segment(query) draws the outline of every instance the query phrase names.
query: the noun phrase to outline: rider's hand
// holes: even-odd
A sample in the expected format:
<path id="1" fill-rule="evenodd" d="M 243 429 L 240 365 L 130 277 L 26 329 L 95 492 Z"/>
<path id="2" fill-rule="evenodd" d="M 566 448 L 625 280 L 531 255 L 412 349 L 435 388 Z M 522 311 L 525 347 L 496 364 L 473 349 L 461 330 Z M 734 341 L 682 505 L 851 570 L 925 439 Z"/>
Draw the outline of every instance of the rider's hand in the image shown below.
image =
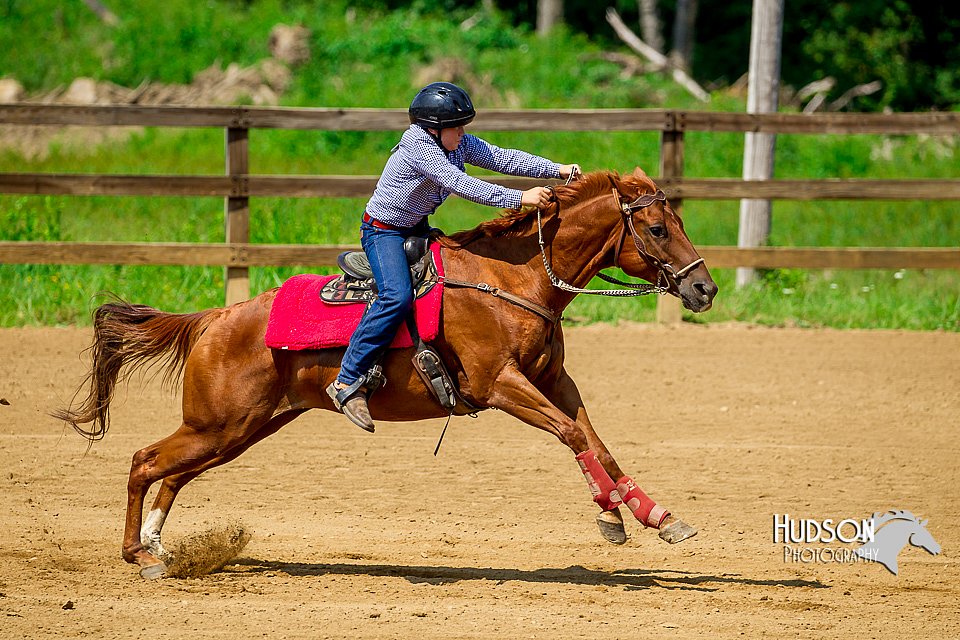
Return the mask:
<path id="1" fill-rule="evenodd" d="M 575 178 L 579 177 L 582 173 L 579 165 L 575 163 L 574 164 L 560 165 L 559 170 L 559 174 L 561 178 L 569 178 L 571 175 Z"/>
<path id="2" fill-rule="evenodd" d="M 521 206 L 534 206 L 540 208 L 546 207 L 550 202 L 552 195 L 551 191 L 544 187 L 535 187 L 522 192 L 521 199 Z"/>

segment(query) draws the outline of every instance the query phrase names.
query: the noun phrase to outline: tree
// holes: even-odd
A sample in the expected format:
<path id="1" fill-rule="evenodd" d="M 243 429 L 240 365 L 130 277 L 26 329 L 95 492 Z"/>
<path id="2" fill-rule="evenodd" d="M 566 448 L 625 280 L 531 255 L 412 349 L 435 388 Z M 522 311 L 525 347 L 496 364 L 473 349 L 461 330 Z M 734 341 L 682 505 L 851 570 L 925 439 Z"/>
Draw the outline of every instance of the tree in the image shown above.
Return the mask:
<path id="1" fill-rule="evenodd" d="M 692 70 L 693 53 L 695 41 L 694 36 L 698 4 L 697 0 L 677 0 L 677 5 L 673 28 L 673 41 L 670 56 L 671 62 L 677 67 L 688 73 Z"/>
<path id="2" fill-rule="evenodd" d="M 657 0 L 638 0 L 638 5 L 640 16 L 641 35 L 644 42 L 660 53 L 664 53 L 664 39 L 662 33 L 661 23 L 657 7 Z"/>
<path id="3" fill-rule="evenodd" d="M 562 21 L 563 17 L 563 0 L 538 0 L 537 7 L 537 34 L 543 36 L 550 32 L 556 24 Z"/>

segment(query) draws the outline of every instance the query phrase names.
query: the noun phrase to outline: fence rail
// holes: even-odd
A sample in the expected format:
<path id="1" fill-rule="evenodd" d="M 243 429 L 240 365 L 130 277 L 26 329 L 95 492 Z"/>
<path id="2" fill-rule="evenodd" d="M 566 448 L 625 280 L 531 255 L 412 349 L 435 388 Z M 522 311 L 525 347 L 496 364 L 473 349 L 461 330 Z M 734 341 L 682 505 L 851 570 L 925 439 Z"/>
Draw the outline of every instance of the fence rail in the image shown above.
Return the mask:
<path id="1" fill-rule="evenodd" d="M 0 193 L 43 195 L 173 196 L 238 197 L 362 197 L 370 194 L 377 183 L 378 176 L 324 176 L 256 175 L 230 176 L 196 175 L 145 175 L 0 173 Z M 748 198 L 802 200 L 960 200 L 960 180 L 940 179 L 887 180 L 841 179 L 744 181 L 726 178 L 704 179 L 676 178 L 659 178 L 657 183 L 671 199 L 704 199 L 715 200 Z M 523 189 L 558 181 L 496 176 L 483 179 L 512 188 Z"/>
<path id="2" fill-rule="evenodd" d="M 645 109 L 555 109 L 505 110 L 490 109 L 479 114 L 472 127 L 484 131 L 682 131 L 747 132 L 813 134 L 956 134 L 960 129 L 960 112 L 932 113 L 861 114 L 847 113 L 812 114 L 756 114 Z M 402 130 L 409 124 L 405 109 L 225 107 L 127 106 L 35 105 L 28 104 L 0 105 L 0 124 L 46 125 L 130 126 L 312 129 L 325 130 Z"/>
<path id="3" fill-rule="evenodd" d="M 109 264 L 175 266 L 223 266 L 239 268 L 266 266 L 314 266 L 335 264 L 339 252 L 359 248 L 351 245 L 294 245 L 230 243 L 166 243 L 34 242 L 0 242 L 0 264 Z M 835 268 L 868 269 L 898 269 L 907 264 L 916 269 L 960 268 L 960 250 L 951 248 L 883 248 L 767 247 L 746 249 L 723 246 L 699 246 L 698 250 L 712 268 L 731 268 L 741 266 L 760 268 L 790 267 L 820 269 Z"/>
<path id="4" fill-rule="evenodd" d="M 355 247 L 307 245 L 249 245 L 249 197 L 363 197 L 374 190 L 376 176 L 311 176 L 249 175 L 249 129 L 402 130 L 409 124 L 404 109 L 128 106 L 0 105 L 0 125 L 217 127 L 225 129 L 225 175 L 117 175 L 66 173 L 0 173 L 0 194 L 224 197 L 226 238 L 223 244 L 136 243 L 0 242 L 0 263 L 183 265 L 221 265 L 227 269 L 227 304 L 249 296 L 248 267 L 333 264 L 338 252 Z M 913 135 L 960 135 L 960 113 L 843 114 L 756 114 L 624 109 L 544 110 L 487 110 L 478 116 L 472 128 L 483 131 L 656 131 L 661 133 L 659 181 L 678 210 L 685 199 L 902 200 L 960 200 L 960 179 L 862 180 L 840 179 L 747 181 L 735 179 L 695 179 L 683 177 L 684 133 L 690 131 L 849 135 L 862 134 Z M 712 267 L 885 268 L 960 268 L 960 248 L 872 248 L 702 247 L 702 253 Z M 521 189 L 544 183 L 535 179 L 501 177 L 484 179 Z"/>

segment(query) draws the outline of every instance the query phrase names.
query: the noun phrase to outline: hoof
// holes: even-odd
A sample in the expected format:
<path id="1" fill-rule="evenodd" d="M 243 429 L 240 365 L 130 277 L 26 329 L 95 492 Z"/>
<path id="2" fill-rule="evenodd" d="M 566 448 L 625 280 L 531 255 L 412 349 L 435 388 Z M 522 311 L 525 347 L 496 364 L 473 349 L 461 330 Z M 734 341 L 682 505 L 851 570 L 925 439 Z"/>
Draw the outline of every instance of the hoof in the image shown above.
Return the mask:
<path id="1" fill-rule="evenodd" d="M 167 571 L 167 566 L 162 562 L 159 563 L 142 567 L 139 572 L 140 576 L 145 579 L 150 580 L 161 578 L 165 576 Z"/>
<path id="2" fill-rule="evenodd" d="M 670 544 L 675 544 L 693 537 L 697 534 L 697 530 L 691 526 L 678 519 L 670 524 L 660 529 L 659 537 Z"/>
<path id="3" fill-rule="evenodd" d="M 597 515 L 596 521 L 602 535 L 607 542 L 618 545 L 624 544 L 627 539 L 623 521 L 618 511 L 604 511 Z"/>

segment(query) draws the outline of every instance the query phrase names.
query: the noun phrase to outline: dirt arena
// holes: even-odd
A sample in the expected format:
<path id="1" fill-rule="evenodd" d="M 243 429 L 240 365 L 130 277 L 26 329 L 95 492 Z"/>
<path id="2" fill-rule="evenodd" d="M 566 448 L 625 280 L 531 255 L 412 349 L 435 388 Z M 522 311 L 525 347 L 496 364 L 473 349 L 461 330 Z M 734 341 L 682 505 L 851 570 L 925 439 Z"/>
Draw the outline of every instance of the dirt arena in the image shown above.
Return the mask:
<path id="1" fill-rule="evenodd" d="M 496 411 L 453 421 L 438 458 L 431 455 L 443 421 L 381 425 L 372 437 L 331 413 L 310 412 L 228 466 L 207 473 L 184 490 L 163 531 L 168 549 L 188 535 L 238 519 L 254 534 L 251 543 L 223 571 L 200 578 L 144 581 L 119 556 L 129 461 L 135 450 L 168 434 L 179 424 L 179 399 L 152 383 L 120 391 L 109 436 L 85 454 L 86 442 L 45 414 L 70 395 L 86 369 L 78 356 L 91 336 L 83 329 L 5 329 L 0 337 L 0 637 L 182 638 L 327 637 L 374 638 L 726 638 L 755 637 L 956 638 L 960 632 L 960 334 L 770 329 L 734 325 L 662 327 L 629 325 L 567 328 L 568 368 L 579 383 L 597 429 L 620 462 L 655 499 L 701 530 L 697 537 L 671 547 L 629 518 L 627 544 L 619 548 L 603 542 L 594 523 L 596 510 L 573 456 L 555 440 Z M 896 507 L 921 515 L 944 552 L 936 556 L 908 544 L 900 553 L 898 577 L 878 563 L 790 562 L 773 538 L 773 514 L 802 518 L 865 518 Z M 856 544 L 793 545 L 853 549 Z"/>

